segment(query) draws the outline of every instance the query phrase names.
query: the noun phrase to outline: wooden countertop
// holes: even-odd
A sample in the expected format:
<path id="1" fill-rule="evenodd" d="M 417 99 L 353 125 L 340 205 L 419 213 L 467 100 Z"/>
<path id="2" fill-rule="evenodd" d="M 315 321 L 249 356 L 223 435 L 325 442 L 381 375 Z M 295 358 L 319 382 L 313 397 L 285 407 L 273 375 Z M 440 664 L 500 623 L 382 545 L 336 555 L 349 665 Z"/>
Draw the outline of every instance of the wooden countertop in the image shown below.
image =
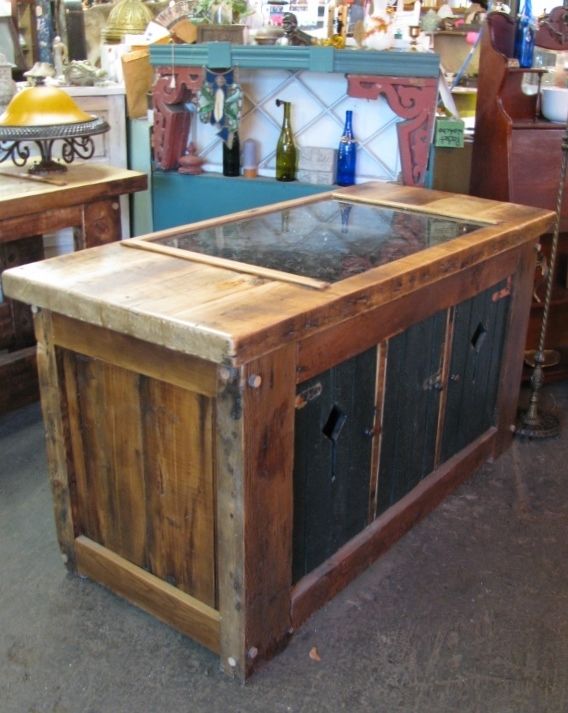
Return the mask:
<path id="1" fill-rule="evenodd" d="M 320 330 L 397 299 L 419 288 L 433 285 L 443 277 L 463 271 L 523 244 L 533 242 L 552 225 L 554 214 L 546 210 L 491 201 L 473 197 L 383 183 L 369 183 L 336 191 L 334 195 L 464 219 L 485 222 L 489 224 L 473 232 L 338 282 L 323 290 L 266 278 L 140 249 L 128 249 L 125 244 L 115 243 L 8 270 L 3 274 L 3 289 L 8 296 L 52 311 L 215 362 L 237 365 L 267 352 L 287 341 L 304 339 Z M 193 224 L 202 227 L 221 224 L 234 218 L 261 214 L 274 210 L 275 205 Z M 321 195 L 278 204 L 287 207 L 321 200 Z M 181 229 L 177 228 L 158 235 L 173 234 Z"/>
<path id="2" fill-rule="evenodd" d="M 0 167 L 0 220 L 46 211 L 56 206 L 60 208 L 99 199 L 147 189 L 147 175 L 141 172 L 92 163 L 79 163 L 70 165 L 65 173 L 50 174 L 48 178 L 66 185 L 57 185 L 27 177 L 27 168 L 9 167 Z"/>

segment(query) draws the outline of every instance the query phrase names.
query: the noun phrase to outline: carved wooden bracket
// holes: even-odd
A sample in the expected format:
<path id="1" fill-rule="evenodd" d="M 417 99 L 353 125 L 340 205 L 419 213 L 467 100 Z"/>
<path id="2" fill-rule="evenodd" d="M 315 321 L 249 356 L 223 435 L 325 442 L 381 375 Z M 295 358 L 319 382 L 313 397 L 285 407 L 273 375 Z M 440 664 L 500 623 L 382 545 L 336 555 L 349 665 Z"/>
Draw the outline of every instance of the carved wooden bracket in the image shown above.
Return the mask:
<path id="1" fill-rule="evenodd" d="M 433 133 L 434 118 L 438 89 L 438 80 L 434 78 L 408 78 L 366 75 L 349 75 L 347 76 L 348 86 L 348 95 L 359 98 L 376 99 L 383 95 L 392 111 L 405 120 L 397 125 L 403 182 L 406 185 L 423 186 L 425 181 L 430 145 Z"/>
<path id="2" fill-rule="evenodd" d="M 184 104 L 190 101 L 200 88 L 202 84 L 204 73 L 202 68 L 194 67 L 168 67 L 162 66 L 157 68 L 159 76 L 153 89 L 154 121 L 152 143 L 156 165 L 165 170 L 176 169 L 179 159 L 185 152 L 191 120 L 191 114 L 186 109 Z"/>

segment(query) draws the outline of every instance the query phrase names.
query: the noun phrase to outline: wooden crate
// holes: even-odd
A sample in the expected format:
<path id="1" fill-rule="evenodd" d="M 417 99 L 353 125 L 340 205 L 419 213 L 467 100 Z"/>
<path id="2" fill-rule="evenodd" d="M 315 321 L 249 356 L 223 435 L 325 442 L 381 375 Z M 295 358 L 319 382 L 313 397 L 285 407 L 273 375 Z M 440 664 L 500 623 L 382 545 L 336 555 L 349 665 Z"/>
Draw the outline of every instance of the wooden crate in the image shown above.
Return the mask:
<path id="1" fill-rule="evenodd" d="M 7 294 L 39 305 L 36 321 L 42 400 L 59 543 L 70 569 L 92 577 L 218 653 L 225 671 L 243 680 L 285 644 L 294 629 L 349 582 L 486 459 L 498 455 L 510 442 L 516 409 L 538 236 L 548 228 L 554 215 L 544 210 L 388 184 L 368 184 L 336 192 L 338 198 L 481 221 L 484 227 L 320 289 L 309 281 L 293 283 L 259 267 L 251 274 L 221 260 L 188 260 L 168 253 L 110 245 L 4 273 Z M 260 216 L 322 200 L 317 196 L 237 215 Z M 238 219 L 232 216 L 203 222 L 200 227 L 217 227 Z M 188 227 L 161 233 L 178 236 Z"/>

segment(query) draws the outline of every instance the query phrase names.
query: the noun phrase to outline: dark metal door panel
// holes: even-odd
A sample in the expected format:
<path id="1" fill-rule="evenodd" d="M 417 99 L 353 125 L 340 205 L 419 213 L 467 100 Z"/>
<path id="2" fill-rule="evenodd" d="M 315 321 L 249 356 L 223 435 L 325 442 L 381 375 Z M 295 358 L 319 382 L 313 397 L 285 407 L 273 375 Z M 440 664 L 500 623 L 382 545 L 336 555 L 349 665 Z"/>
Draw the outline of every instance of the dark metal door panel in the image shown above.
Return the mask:
<path id="1" fill-rule="evenodd" d="M 510 299 L 508 281 L 503 281 L 484 292 L 456 306 L 455 310 L 451 360 L 448 381 L 441 456 L 442 463 L 482 434 L 495 423 L 495 410 L 502 352 L 506 329 Z"/>
<path id="2" fill-rule="evenodd" d="M 441 311 L 389 340 L 379 468 L 377 515 L 398 501 L 434 468 L 438 414 L 442 381 L 442 363 L 446 316 L 446 311 Z"/>
<path id="3" fill-rule="evenodd" d="M 357 356 L 300 385 L 298 389 L 295 429 L 293 579 L 297 580 L 320 564 L 368 524 L 369 494 L 374 406 L 376 359 L 376 347 Z"/>

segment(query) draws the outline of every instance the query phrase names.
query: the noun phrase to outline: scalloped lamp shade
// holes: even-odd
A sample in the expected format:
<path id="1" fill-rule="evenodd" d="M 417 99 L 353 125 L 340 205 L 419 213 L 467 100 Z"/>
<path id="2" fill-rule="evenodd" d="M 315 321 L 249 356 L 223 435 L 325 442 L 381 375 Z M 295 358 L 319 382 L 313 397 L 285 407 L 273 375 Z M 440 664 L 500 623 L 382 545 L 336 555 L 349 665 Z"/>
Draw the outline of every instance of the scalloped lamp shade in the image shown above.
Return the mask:
<path id="1" fill-rule="evenodd" d="M 151 10 L 140 0 L 119 0 L 110 12 L 107 21 L 106 27 L 102 33 L 103 41 L 113 43 L 121 41 L 125 34 L 140 34 L 145 32 L 147 26 L 154 16 Z"/>
<path id="2" fill-rule="evenodd" d="M 0 126 L 10 127 L 8 126 L 18 127 L 66 125 L 91 121 L 93 116 L 82 111 L 65 91 L 56 87 L 36 86 L 25 88 L 14 97 L 0 118 Z"/>

